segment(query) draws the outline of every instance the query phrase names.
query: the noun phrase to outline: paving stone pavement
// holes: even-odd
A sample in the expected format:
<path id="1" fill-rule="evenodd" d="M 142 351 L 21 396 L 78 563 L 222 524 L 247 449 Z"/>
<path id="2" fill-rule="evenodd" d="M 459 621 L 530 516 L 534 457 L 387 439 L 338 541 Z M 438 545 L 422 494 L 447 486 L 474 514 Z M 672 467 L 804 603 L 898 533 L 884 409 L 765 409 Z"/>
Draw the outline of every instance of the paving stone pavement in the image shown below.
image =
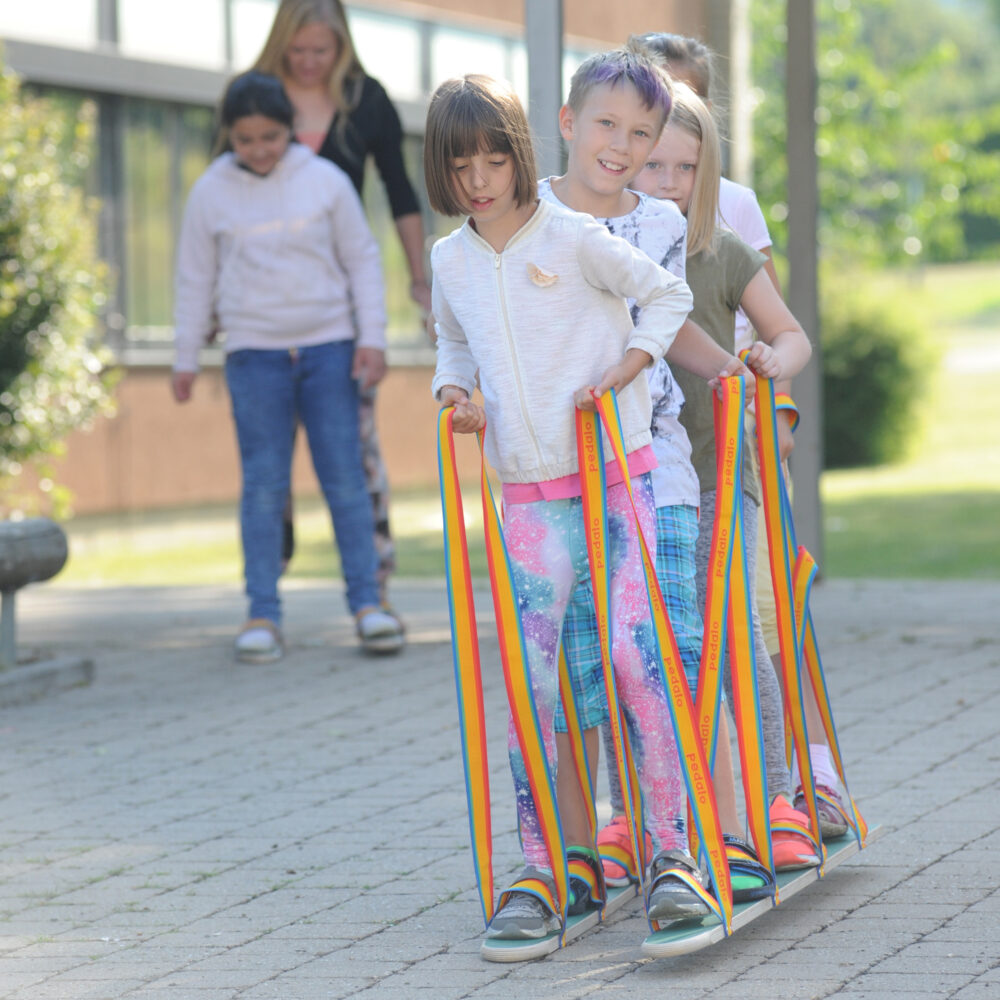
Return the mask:
<path id="1" fill-rule="evenodd" d="M 638 949 L 646 928 L 637 901 L 575 944 L 543 961 L 512 966 L 485 963 L 477 956 L 481 921 L 472 868 L 456 722 L 446 603 L 440 583 L 399 584 L 395 597 L 410 626 L 410 645 L 399 658 L 369 659 L 356 652 L 338 588 L 299 585 L 286 589 L 288 656 L 279 665 L 235 665 L 229 647 L 243 604 L 238 592 L 220 588 L 84 590 L 31 587 L 18 600 L 22 646 L 94 658 L 94 684 L 0 711 L 0 996 L 6 1000 L 318 1000 L 322 998 L 577 998 L 591 995 L 726 1000 L 837 998 L 845 1000 L 985 1000 L 1000 997 L 1000 780 L 1000 584 L 827 581 L 814 591 L 814 611 L 852 791 L 870 822 L 885 824 L 886 836 L 820 882 L 713 949 L 675 960 L 646 960 Z M 504 746 L 503 704 L 487 598 L 479 603 L 487 671 L 498 881 L 517 866 L 518 856 Z"/>

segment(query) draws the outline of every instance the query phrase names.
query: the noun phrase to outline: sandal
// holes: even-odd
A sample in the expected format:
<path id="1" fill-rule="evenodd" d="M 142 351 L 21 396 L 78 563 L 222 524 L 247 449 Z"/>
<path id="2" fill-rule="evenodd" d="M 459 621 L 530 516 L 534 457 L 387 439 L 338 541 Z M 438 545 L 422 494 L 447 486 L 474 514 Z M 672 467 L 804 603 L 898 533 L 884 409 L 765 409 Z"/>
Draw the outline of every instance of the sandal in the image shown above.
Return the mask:
<path id="1" fill-rule="evenodd" d="M 601 859 L 594 849 L 580 846 L 572 846 L 566 849 L 572 898 L 567 911 L 569 916 L 576 916 L 595 909 L 602 909 L 606 898 L 605 882 Z"/>
<path id="2" fill-rule="evenodd" d="M 627 817 L 623 814 L 613 817 L 610 823 L 600 830 L 596 839 L 597 847 L 602 863 L 606 886 L 617 887 L 627 886 L 631 882 L 638 881 L 638 872 L 633 855 L 631 838 Z M 647 831 L 645 837 L 643 866 L 652 856 L 652 841 Z"/>
<path id="3" fill-rule="evenodd" d="M 776 871 L 783 871 L 814 867 L 820 864 L 820 858 L 818 845 L 810 833 L 807 816 L 792 806 L 784 796 L 778 795 L 772 803 L 769 812 L 772 835 L 773 860 Z"/>
<path id="4" fill-rule="evenodd" d="M 776 886 L 774 875 L 761 863 L 754 847 L 741 837 L 728 833 L 723 835 L 731 881 L 733 903 L 740 903 L 773 897 Z"/>

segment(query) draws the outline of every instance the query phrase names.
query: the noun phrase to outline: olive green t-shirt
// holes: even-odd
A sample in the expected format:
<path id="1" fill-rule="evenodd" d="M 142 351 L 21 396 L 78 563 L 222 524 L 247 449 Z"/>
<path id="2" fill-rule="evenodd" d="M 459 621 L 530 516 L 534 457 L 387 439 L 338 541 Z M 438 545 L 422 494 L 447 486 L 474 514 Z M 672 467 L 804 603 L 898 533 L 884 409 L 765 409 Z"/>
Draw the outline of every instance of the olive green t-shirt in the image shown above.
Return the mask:
<path id="1" fill-rule="evenodd" d="M 716 249 L 714 254 L 703 251 L 686 259 L 686 280 L 693 294 L 694 305 L 690 318 L 704 329 L 718 344 L 731 353 L 735 351 L 735 314 L 747 285 L 766 262 L 765 255 L 743 243 L 733 232 L 719 228 L 716 233 Z M 712 391 L 705 380 L 678 367 L 672 366 L 677 381 L 683 390 L 685 402 L 680 414 L 680 421 L 687 431 L 692 447 L 691 459 L 697 474 L 702 492 L 714 491 L 716 487 L 716 458 Z M 751 455 L 753 442 L 748 439 L 744 443 L 742 470 L 743 490 L 759 503 L 759 487 Z"/>

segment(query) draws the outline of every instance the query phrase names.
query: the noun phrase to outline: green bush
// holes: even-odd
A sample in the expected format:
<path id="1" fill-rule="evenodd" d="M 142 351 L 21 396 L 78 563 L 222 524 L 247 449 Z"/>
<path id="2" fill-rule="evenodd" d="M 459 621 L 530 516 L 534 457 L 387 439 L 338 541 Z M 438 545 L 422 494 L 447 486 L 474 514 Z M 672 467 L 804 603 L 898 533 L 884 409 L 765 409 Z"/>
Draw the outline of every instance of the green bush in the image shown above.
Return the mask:
<path id="1" fill-rule="evenodd" d="M 53 101 L 26 93 L 0 62 L 0 517 L 27 511 L 66 512 L 67 495 L 54 481 L 51 460 L 60 454 L 67 433 L 112 410 L 110 355 L 102 346 L 99 317 L 106 300 L 106 274 L 97 254 L 96 205 L 85 197 L 81 182 L 91 146 L 94 109 L 86 106 L 72 114 Z M 25 465 L 33 467 L 35 477 L 23 476 Z"/>
<path id="2" fill-rule="evenodd" d="M 918 400 L 926 398 L 927 384 L 935 366 L 929 328 L 905 301 L 878 299 L 841 281 L 823 297 L 821 328 L 823 368 L 825 466 L 832 469 L 882 464 L 902 459 L 915 441 L 919 427 Z"/>

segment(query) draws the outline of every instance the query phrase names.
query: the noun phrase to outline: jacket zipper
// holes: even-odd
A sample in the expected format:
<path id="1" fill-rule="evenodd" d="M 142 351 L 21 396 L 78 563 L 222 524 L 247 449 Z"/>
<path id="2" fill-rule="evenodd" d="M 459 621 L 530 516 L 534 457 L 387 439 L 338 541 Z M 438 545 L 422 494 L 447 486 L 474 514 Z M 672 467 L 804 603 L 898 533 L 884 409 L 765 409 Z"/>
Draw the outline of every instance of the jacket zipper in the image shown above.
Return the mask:
<path id="1" fill-rule="evenodd" d="M 524 399 L 522 383 L 519 372 L 519 363 L 513 337 L 511 333 L 506 301 L 502 281 L 501 268 L 502 254 L 494 253 L 494 266 L 504 331 L 510 354 L 515 363 L 515 378 L 518 401 L 524 424 L 535 448 L 537 461 L 540 467 L 542 460 L 542 455 L 539 443 L 528 414 L 528 408 Z"/>

